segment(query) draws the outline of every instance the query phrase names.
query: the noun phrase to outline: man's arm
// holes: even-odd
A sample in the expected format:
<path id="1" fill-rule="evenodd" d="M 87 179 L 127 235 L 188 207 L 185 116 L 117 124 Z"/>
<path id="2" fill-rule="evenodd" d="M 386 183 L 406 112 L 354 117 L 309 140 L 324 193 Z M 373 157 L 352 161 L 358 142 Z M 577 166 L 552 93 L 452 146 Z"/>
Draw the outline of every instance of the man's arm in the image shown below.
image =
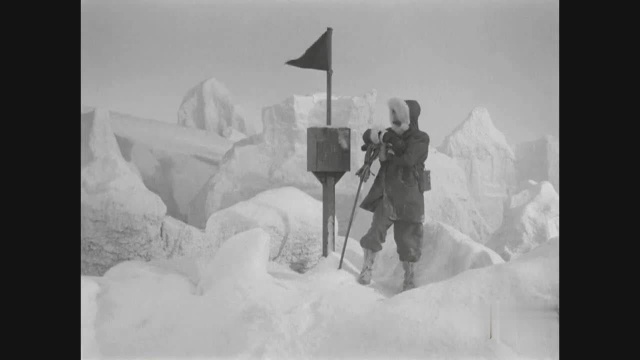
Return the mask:
<path id="1" fill-rule="evenodd" d="M 403 154 L 406 150 L 407 144 L 402 140 L 401 136 L 397 135 L 390 127 L 382 137 L 382 142 L 388 144 L 387 148 L 393 153 L 393 155 L 399 156 Z"/>
<path id="2" fill-rule="evenodd" d="M 417 165 L 421 158 L 428 154 L 429 140 L 428 136 L 421 136 L 420 138 L 408 143 L 406 151 L 403 154 L 395 156 L 393 155 L 388 155 L 387 159 L 396 165 L 409 166 Z"/>

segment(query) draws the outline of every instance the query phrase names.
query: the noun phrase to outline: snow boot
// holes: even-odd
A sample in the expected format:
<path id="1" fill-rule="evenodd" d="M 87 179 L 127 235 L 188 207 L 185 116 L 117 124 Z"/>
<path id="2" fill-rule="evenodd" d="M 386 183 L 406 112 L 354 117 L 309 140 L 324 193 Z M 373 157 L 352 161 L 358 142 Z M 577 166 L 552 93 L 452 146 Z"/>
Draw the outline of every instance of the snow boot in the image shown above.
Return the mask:
<path id="1" fill-rule="evenodd" d="M 411 262 L 405 261 L 402 263 L 404 271 L 404 279 L 402 291 L 406 291 L 415 288 L 414 278 L 415 262 Z"/>
<path id="2" fill-rule="evenodd" d="M 362 270 L 358 278 L 358 282 L 363 285 L 367 285 L 370 284 L 372 276 L 372 270 L 375 259 L 377 253 L 369 249 L 363 248 L 364 253 L 364 257 Z"/>

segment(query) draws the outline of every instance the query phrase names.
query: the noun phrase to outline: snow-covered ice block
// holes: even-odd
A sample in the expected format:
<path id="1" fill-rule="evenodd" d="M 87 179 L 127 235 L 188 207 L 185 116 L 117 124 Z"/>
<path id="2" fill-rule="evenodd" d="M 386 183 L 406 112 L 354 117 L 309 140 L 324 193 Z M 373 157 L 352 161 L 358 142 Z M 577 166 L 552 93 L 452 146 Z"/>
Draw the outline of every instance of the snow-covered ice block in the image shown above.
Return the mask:
<path id="1" fill-rule="evenodd" d="M 159 254 L 161 222 L 166 212 L 166 207 L 158 196 L 146 189 L 142 181 L 122 157 L 110 125 L 110 113 L 105 110 L 100 109 L 81 115 L 81 272 L 86 275 L 99 275 L 118 262 L 130 259 L 149 259 Z"/>
<path id="2" fill-rule="evenodd" d="M 504 134 L 495 128 L 487 109 L 477 106 L 456 129 L 444 139 L 438 150 L 455 159 L 463 169 L 466 174 L 470 193 L 477 202 L 478 207 L 483 217 L 487 222 L 492 232 L 500 226 L 503 214 L 503 203 L 508 194 L 516 186 L 515 161 L 515 153 L 507 142 Z"/>
<path id="3" fill-rule="evenodd" d="M 547 135 L 537 140 L 521 143 L 516 146 L 516 160 L 517 179 L 519 183 L 525 182 L 531 179 L 537 181 L 549 181 L 553 186 L 555 190 L 559 193 L 559 139 L 551 135 Z"/>
<path id="4" fill-rule="evenodd" d="M 511 197 L 505 213 L 505 218 L 501 227 L 493 235 L 487 246 L 493 249 L 507 261 L 531 250 L 557 236 L 559 231 L 559 196 L 550 182 L 546 181 L 539 182 L 531 181 L 522 185 L 520 191 Z"/>
<path id="5" fill-rule="evenodd" d="M 204 186 L 217 172 L 223 156 L 232 146 L 232 141 L 216 134 L 193 128 L 188 128 L 111 111 L 111 124 L 123 158 L 136 168 L 146 187 L 161 197 L 167 208 L 167 214 L 179 220 L 204 227 L 205 216 L 204 211 L 204 202 L 198 196 Z"/>
<path id="6" fill-rule="evenodd" d="M 201 82 L 189 90 L 185 95 L 178 111 L 178 119 L 177 123 L 181 126 L 194 128 L 207 131 L 231 140 L 236 141 L 249 135 L 253 135 L 253 129 L 246 126 L 244 117 L 240 114 L 232 100 L 231 94 L 224 84 L 214 78 L 210 78 Z"/>
<path id="7" fill-rule="evenodd" d="M 225 156 L 218 172 L 209 182 L 200 195 L 205 203 L 207 217 L 221 209 L 250 198 L 260 192 L 272 188 L 286 186 L 295 186 L 318 199 L 322 198 L 322 185 L 312 173 L 307 171 L 307 127 L 326 125 L 326 95 L 318 94 L 312 96 L 293 96 L 278 104 L 264 108 L 262 113 L 263 133 L 237 142 Z M 376 94 L 374 90 L 362 96 L 337 96 L 332 103 L 332 125 L 351 128 L 351 168 L 354 173 L 364 162 L 364 152 L 360 151 L 362 133 L 373 124 L 373 111 Z M 353 199 L 359 178 L 348 172 L 336 185 L 336 199 L 338 203 L 341 197 L 348 196 Z"/>

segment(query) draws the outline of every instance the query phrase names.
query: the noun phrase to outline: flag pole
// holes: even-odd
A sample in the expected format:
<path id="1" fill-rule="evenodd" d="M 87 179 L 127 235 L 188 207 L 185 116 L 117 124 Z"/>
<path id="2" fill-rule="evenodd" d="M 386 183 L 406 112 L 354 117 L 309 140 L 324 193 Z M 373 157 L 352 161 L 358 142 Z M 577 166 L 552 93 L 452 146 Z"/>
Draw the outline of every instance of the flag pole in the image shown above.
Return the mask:
<path id="1" fill-rule="evenodd" d="M 335 178 L 331 172 L 327 172 L 323 184 L 323 256 L 327 258 L 329 252 L 335 252 Z M 331 126 L 331 91 L 332 67 L 332 46 L 331 42 L 332 36 L 332 27 L 327 27 L 327 55 L 328 59 L 327 82 L 327 126 Z"/>
<path id="2" fill-rule="evenodd" d="M 327 125 L 331 127 L 331 87 L 332 71 L 333 73 L 332 66 L 332 28 L 328 26 L 327 31 L 327 52 L 328 60 L 327 83 Z"/>

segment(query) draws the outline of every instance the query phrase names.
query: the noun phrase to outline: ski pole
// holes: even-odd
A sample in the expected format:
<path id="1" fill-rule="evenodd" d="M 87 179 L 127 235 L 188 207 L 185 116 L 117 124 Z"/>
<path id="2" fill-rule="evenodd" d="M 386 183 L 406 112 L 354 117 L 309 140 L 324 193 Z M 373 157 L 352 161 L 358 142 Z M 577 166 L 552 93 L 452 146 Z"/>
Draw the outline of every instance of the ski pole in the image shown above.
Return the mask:
<path id="1" fill-rule="evenodd" d="M 359 198 L 359 193 L 365 176 L 361 176 L 354 203 L 352 210 L 350 219 L 344 241 L 339 265 L 338 269 L 341 269 L 345 252 L 347 244 L 348 238 L 354 215 Z M 365 171 L 369 171 L 368 167 Z"/>
<path id="2" fill-rule="evenodd" d="M 341 269 L 345 252 L 349 234 L 356 208 L 359 198 L 359 193 L 361 189 L 362 183 L 367 179 L 370 172 L 370 167 L 375 159 L 378 155 L 379 149 L 374 145 L 370 145 L 367 150 L 365 156 L 365 163 L 363 166 L 356 174 L 360 176 L 360 180 L 357 191 L 356 196 L 352 210 L 344 242 L 339 265 L 339 269 Z"/>

